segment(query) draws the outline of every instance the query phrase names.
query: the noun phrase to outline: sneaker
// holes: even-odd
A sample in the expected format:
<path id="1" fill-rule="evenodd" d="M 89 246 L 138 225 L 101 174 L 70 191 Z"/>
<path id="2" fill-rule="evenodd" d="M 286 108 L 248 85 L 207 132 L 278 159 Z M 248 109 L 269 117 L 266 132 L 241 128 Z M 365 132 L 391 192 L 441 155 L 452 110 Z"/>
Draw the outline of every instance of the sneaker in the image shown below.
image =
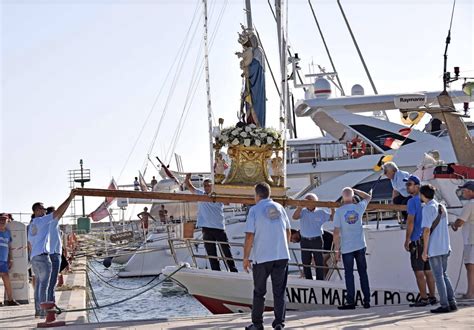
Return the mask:
<path id="1" fill-rule="evenodd" d="M 8 300 L 10 301 L 5 301 L 5 306 L 16 306 L 20 305 L 17 301 L 13 300 Z"/>
<path id="2" fill-rule="evenodd" d="M 429 297 L 428 300 L 430 305 L 434 305 L 438 303 L 438 301 L 436 297 Z"/>
<path id="3" fill-rule="evenodd" d="M 457 304 L 454 302 L 449 304 L 449 309 L 450 307 L 451 312 L 457 311 L 458 309 Z"/>
<path id="4" fill-rule="evenodd" d="M 346 304 L 344 305 L 343 305 L 336 307 L 340 310 L 354 310 L 356 308 L 355 304 Z"/>
<path id="5" fill-rule="evenodd" d="M 263 325 L 258 325 L 252 324 L 250 325 L 245 327 L 245 330 L 260 330 L 264 329 Z"/>
<path id="6" fill-rule="evenodd" d="M 410 304 L 409 307 L 425 307 L 430 303 L 428 299 L 429 298 L 422 298 L 420 299 L 414 303 Z"/>
<path id="7" fill-rule="evenodd" d="M 364 303 L 363 306 L 364 309 L 369 309 L 371 307 L 370 303 Z"/>
<path id="8" fill-rule="evenodd" d="M 431 313 L 449 313 L 451 311 L 449 306 L 447 307 L 443 307 L 441 306 L 435 309 L 431 310 Z"/>
<path id="9" fill-rule="evenodd" d="M 274 329 L 279 330 L 283 329 L 285 327 L 281 324 L 278 324 L 274 326 Z"/>

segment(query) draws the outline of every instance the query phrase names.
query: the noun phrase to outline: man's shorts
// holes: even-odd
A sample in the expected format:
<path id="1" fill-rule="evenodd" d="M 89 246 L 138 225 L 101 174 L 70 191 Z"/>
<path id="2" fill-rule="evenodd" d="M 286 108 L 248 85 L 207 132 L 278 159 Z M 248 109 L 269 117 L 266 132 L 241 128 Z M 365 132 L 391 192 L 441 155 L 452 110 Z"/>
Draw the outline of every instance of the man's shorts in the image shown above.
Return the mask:
<path id="1" fill-rule="evenodd" d="M 472 244 L 468 244 L 470 245 L 464 245 L 463 260 L 464 264 L 474 264 L 474 245 Z"/>
<path id="2" fill-rule="evenodd" d="M 411 264 L 413 271 L 426 271 L 431 270 L 430 267 L 429 261 L 424 262 L 422 258 L 423 250 L 423 244 L 419 241 L 415 242 L 411 242 L 409 247 L 410 251 L 410 256 Z"/>
<path id="3" fill-rule="evenodd" d="M 0 261 L 0 273 L 8 273 L 9 271 L 8 266 L 8 262 L 4 261 Z"/>

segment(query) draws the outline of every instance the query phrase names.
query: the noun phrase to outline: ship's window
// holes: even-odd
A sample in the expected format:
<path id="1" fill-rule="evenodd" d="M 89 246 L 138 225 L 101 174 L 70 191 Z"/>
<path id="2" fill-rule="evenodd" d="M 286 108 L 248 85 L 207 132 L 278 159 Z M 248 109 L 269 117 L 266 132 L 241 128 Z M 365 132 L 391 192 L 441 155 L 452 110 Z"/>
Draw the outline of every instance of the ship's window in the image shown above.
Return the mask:
<path id="1" fill-rule="evenodd" d="M 351 128 L 360 133 L 360 134 L 368 139 L 383 150 L 385 151 L 391 149 L 391 148 L 385 145 L 386 139 L 389 138 L 400 140 L 402 141 L 405 140 L 402 145 L 406 145 L 415 142 L 415 140 L 408 138 L 405 139 L 404 135 L 394 133 L 386 130 L 366 125 L 350 125 Z"/>

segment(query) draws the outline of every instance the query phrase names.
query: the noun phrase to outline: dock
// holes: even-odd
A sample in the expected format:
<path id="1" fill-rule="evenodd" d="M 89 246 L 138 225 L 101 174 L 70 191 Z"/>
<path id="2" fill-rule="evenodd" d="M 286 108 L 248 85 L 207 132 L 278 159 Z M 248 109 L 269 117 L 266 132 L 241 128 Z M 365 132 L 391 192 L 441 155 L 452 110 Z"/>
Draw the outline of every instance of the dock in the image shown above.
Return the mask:
<path id="1" fill-rule="evenodd" d="M 70 273 L 64 274 L 64 285 L 56 290 L 57 305 L 69 309 L 76 309 L 86 307 L 86 258 L 80 258 L 73 261 Z M 36 328 L 37 323 L 44 322 L 44 319 L 35 318 L 34 299 L 34 292 L 30 283 L 30 303 L 12 307 L 6 306 L 0 307 L 0 329 L 31 329 Z M 86 312 L 77 312 L 73 313 L 65 313 L 58 316 L 58 321 L 65 321 L 67 325 L 77 325 L 87 323 L 88 320 Z M 0 279 L 0 297 L 4 297 L 4 290 L 3 283 Z"/>
<path id="2" fill-rule="evenodd" d="M 308 312 L 287 311 L 286 329 L 311 329 L 318 328 L 345 329 L 350 328 L 354 329 L 387 328 L 419 329 L 434 328 L 474 329 L 474 300 L 467 301 L 459 300 L 459 311 L 446 314 L 433 314 L 428 311 L 434 307 L 412 308 L 405 306 L 384 306 L 367 309 L 359 308 L 355 310 L 340 311 L 335 308 Z M 66 321 L 66 327 L 59 327 L 55 329 L 75 329 L 79 330 L 92 329 L 242 329 L 251 323 L 250 313 L 216 315 L 199 317 L 170 318 L 129 321 L 117 321 L 94 323 L 89 323 L 86 312 L 66 313 L 58 315 L 58 320 Z M 86 308 L 86 258 L 79 258 L 73 262 L 71 273 L 64 275 L 64 286 L 57 291 L 58 306 L 68 309 Z M 0 306 L 0 329 L 33 329 L 41 320 L 34 317 L 33 290 L 30 289 L 30 304 L 12 307 Z M 265 312 L 264 319 L 266 328 L 270 328 L 273 317 L 272 312 Z M 3 286 L 0 280 L 0 296 L 3 296 Z"/>

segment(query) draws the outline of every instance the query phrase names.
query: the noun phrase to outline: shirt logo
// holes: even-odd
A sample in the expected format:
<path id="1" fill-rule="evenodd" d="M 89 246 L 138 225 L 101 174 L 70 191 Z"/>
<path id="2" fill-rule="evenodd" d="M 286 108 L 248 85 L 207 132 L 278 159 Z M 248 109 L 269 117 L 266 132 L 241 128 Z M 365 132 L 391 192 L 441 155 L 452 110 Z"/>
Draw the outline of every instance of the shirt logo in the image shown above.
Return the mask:
<path id="1" fill-rule="evenodd" d="M 279 218 L 280 217 L 280 213 L 278 209 L 274 206 L 272 205 L 268 207 L 267 208 L 266 210 L 268 218 L 272 219 L 270 220 L 275 220 Z"/>
<path id="2" fill-rule="evenodd" d="M 352 210 L 349 211 L 348 211 L 344 214 L 344 218 L 346 222 L 346 223 L 350 224 L 354 224 L 358 221 L 359 215 L 356 211 Z"/>

